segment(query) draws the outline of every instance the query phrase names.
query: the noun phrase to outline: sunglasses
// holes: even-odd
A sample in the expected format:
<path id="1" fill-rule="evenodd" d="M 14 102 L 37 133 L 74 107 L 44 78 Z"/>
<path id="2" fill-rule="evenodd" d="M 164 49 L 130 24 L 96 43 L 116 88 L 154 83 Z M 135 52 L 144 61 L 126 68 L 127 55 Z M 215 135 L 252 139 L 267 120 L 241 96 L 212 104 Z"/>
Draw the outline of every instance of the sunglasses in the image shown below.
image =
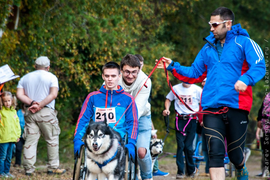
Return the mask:
<path id="1" fill-rule="evenodd" d="M 221 24 L 222 24 L 233 20 L 226 20 L 222 22 L 215 22 L 213 23 L 209 22 L 207 23 L 211 26 L 209 27 L 214 27 L 215 28 Z"/>

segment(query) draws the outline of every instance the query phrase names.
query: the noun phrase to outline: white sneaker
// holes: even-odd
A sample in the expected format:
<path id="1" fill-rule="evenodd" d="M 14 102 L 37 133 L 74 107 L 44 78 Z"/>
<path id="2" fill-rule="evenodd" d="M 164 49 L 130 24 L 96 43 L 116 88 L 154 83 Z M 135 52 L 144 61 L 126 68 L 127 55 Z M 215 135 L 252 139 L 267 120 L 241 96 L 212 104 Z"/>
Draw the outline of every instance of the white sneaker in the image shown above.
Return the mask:
<path id="1" fill-rule="evenodd" d="M 176 179 L 184 179 L 185 178 L 183 174 L 177 174 L 176 177 Z"/>

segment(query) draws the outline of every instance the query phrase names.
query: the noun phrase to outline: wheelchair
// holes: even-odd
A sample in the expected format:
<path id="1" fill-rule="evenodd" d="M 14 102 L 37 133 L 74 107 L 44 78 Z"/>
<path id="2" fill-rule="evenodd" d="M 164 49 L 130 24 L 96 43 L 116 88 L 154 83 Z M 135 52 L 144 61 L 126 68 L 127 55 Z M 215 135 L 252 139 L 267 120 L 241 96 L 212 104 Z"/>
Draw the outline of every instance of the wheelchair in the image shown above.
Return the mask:
<path id="1" fill-rule="evenodd" d="M 80 149 L 80 153 L 76 158 L 75 156 L 75 161 L 73 175 L 73 180 L 85 180 L 88 168 L 87 170 L 86 157 L 87 159 L 86 149 L 85 145 L 82 145 Z M 135 153 L 135 160 L 131 159 L 129 156 L 128 150 L 129 149 L 125 148 L 126 156 L 125 167 L 125 171 L 124 180 L 136 180 L 137 168 L 138 168 L 137 157 L 137 153 Z M 127 142 L 127 138 L 125 138 L 125 145 Z M 137 152 L 136 146 L 135 148 L 135 152 Z M 125 137 L 127 137 L 126 135 Z"/>

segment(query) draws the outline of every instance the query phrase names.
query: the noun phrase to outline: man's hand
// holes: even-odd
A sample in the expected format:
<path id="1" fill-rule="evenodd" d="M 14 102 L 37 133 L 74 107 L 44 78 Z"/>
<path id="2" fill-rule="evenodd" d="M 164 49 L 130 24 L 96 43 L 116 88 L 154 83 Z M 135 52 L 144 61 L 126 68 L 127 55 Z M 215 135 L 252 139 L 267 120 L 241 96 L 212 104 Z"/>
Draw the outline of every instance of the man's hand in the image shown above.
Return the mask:
<path id="1" fill-rule="evenodd" d="M 159 68 L 163 69 L 164 67 L 163 62 L 167 63 L 166 64 L 166 69 L 171 63 L 173 61 L 169 58 L 163 57 L 163 58 L 158 65 L 157 68 Z M 156 59 L 156 65 L 158 61 L 160 61 Z"/>
<path id="2" fill-rule="evenodd" d="M 157 133 L 156 135 L 157 131 L 158 130 L 153 129 L 152 131 L 151 129 L 151 136 L 153 139 L 157 139 Z"/>
<path id="3" fill-rule="evenodd" d="M 74 144 L 74 155 L 75 157 L 80 154 L 80 150 L 82 145 L 84 145 L 84 142 L 83 141 L 78 139 L 75 139 L 73 140 Z"/>
<path id="4" fill-rule="evenodd" d="M 165 109 L 163 112 L 163 116 L 165 116 L 170 115 L 170 111 Z"/>
<path id="5" fill-rule="evenodd" d="M 200 124 L 201 127 L 203 127 L 203 120 Z"/>
<path id="6" fill-rule="evenodd" d="M 33 102 L 32 106 L 31 106 L 27 109 L 33 113 L 35 113 L 42 109 L 39 104 L 38 102 Z"/>
<path id="7" fill-rule="evenodd" d="M 241 91 L 239 92 L 243 92 L 247 89 L 247 85 L 243 82 L 239 80 L 235 83 L 235 85 L 234 86 L 236 91 L 238 92 Z"/>

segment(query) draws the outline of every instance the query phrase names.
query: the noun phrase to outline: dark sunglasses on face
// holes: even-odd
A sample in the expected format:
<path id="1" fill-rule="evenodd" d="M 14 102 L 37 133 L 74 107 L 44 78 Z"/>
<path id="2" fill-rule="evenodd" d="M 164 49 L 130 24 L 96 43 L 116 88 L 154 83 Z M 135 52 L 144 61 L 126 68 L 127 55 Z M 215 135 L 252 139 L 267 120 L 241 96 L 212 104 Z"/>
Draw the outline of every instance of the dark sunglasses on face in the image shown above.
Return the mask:
<path id="1" fill-rule="evenodd" d="M 222 22 L 215 22 L 213 23 L 209 22 L 207 23 L 211 26 L 209 27 L 214 27 L 215 28 L 219 25 L 233 20 L 226 20 Z"/>

